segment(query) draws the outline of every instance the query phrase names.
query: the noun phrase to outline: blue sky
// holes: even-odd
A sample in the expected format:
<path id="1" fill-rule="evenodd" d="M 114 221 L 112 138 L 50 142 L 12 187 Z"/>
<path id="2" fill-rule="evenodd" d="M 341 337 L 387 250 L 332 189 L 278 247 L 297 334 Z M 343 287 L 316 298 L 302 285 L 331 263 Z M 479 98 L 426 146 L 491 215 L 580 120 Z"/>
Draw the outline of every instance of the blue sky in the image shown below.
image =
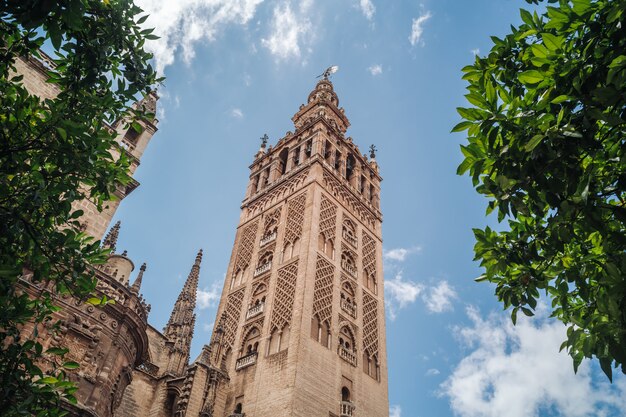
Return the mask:
<path id="1" fill-rule="evenodd" d="M 193 356 L 208 342 L 248 179 L 248 168 L 265 132 L 273 143 L 294 127 L 290 120 L 316 83 L 315 77 L 332 64 L 341 68 L 332 81 L 352 126 L 347 132 L 363 150 L 375 143 L 383 179 L 381 201 L 383 213 L 390 407 L 392 417 L 489 416 L 620 416 L 626 414 L 626 378 L 620 377 L 609 387 L 597 366 L 586 363 L 575 377 L 569 357 L 557 353 L 565 328 L 544 318 L 549 314 L 542 310 L 536 319 L 522 319 L 514 329 L 493 296 L 493 287 L 472 281 L 481 271 L 473 261 L 473 228 L 495 223 L 484 216 L 486 201 L 475 193 L 468 178 L 455 176 L 463 135 L 448 133 L 459 120 L 454 108 L 464 104 L 464 86 L 459 69 L 472 62 L 475 53 L 485 53 L 490 47 L 489 35 L 505 35 L 511 23 L 519 23 L 519 8 L 528 6 L 522 0 L 431 0 L 427 1 L 335 0 L 272 1 L 250 0 L 136 0 L 152 14 L 148 22 L 162 38 L 150 44 L 158 67 L 167 77 L 159 105 L 160 129 L 143 157 L 136 175 L 142 185 L 124 202 L 115 217 L 123 222 L 118 249 L 127 249 L 135 263 L 148 262 L 142 293 L 151 305 L 150 322 L 159 329 L 164 325 L 199 248 L 204 249 Z"/>

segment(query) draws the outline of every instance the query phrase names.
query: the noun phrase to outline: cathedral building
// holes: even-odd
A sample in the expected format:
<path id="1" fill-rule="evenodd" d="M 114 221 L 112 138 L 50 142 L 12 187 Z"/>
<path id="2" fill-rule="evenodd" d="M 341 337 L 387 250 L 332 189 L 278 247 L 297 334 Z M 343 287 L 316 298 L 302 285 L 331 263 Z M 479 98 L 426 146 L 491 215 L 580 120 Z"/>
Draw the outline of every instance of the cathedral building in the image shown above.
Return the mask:
<path id="1" fill-rule="evenodd" d="M 98 309 L 68 297 L 58 297 L 60 330 L 41 333 L 45 346 L 69 346 L 69 357 L 81 365 L 70 377 L 78 384 L 77 405 L 66 405 L 71 416 L 114 417 L 385 417 L 389 416 L 382 262 L 382 218 L 379 201 L 381 179 L 373 145 L 367 156 L 345 134 L 350 124 L 328 77 L 321 79 L 292 119 L 295 129 L 270 146 L 265 136 L 250 168 L 250 174 L 211 339 L 192 362 L 189 357 L 195 322 L 195 304 L 202 257 L 200 249 L 163 332 L 148 324 L 149 307 L 140 294 L 146 264 L 141 266 L 131 285 L 130 276 L 136 267 L 127 253 L 115 249 L 120 229 L 119 221 L 105 233 L 120 201 L 140 184 L 134 182 L 118 191 L 119 200 L 100 213 L 87 202 L 83 203 L 85 229 L 113 251 L 107 263 L 97 269 L 99 295 L 106 295 L 117 302 Z M 132 172 L 138 167 L 143 152 L 157 129 L 157 121 L 142 121 L 143 133 L 125 129 L 123 122 L 111 127 L 118 131 L 123 150 L 133 158 Z M 33 94 L 56 94 L 41 80 L 45 75 L 45 62 L 25 60 L 19 64 Z M 158 96 L 152 93 L 136 104 L 155 113 Z M 24 277 L 23 288 L 34 297 L 44 290 Z"/>

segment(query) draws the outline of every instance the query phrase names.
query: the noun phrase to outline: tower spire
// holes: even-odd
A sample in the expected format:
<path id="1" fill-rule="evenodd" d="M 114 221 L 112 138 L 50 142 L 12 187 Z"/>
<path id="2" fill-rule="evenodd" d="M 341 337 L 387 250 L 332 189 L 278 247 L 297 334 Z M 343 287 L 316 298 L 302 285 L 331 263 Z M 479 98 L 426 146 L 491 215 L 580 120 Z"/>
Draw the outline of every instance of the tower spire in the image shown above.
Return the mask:
<path id="1" fill-rule="evenodd" d="M 140 290 L 142 282 L 143 275 L 146 269 L 146 263 L 144 262 L 140 268 L 140 270 L 136 278 L 131 287 L 131 291 L 136 294 L 138 294 Z"/>
<path id="2" fill-rule="evenodd" d="M 202 249 L 200 249 L 182 290 L 175 304 L 169 320 L 164 330 L 164 334 L 169 340 L 171 344 L 171 350 L 173 354 L 170 361 L 169 370 L 181 374 L 188 362 L 191 343 L 196 317 L 194 312 L 195 308 L 200 267 L 202 259 Z"/>
<path id="3" fill-rule="evenodd" d="M 121 221 L 118 220 L 114 225 L 109 231 L 102 242 L 102 248 L 108 248 L 115 252 L 116 247 L 120 229 L 121 225 Z"/>

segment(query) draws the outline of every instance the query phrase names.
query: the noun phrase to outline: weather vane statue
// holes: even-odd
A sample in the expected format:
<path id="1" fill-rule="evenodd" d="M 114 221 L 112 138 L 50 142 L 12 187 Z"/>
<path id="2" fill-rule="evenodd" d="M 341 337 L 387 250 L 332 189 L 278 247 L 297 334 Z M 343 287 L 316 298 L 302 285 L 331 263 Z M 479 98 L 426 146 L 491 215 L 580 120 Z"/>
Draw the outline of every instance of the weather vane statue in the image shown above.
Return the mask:
<path id="1" fill-rule="evenodd" d="M 269 138 L 267 134 L 265 134 L 260 138 L 262 143 L 261 142 L 261 147 L 264 148 L 266 147 L 267 143 Z"/>
<path id="2" fill-rule="evenodd" d="M 316 77 L 317 78 L 323 77 L 326 80 L 328 80 L 331 75 L 338 71 L 339 67 L 337 65 L 333 65 L 333 66 L 327 68 L 323 73 Z"/>
<path id="3" fill-rule="evenodd" d="M 373 159 L 375 159 L 377 150 L 376 146 L 372 144 L 369 149 L 370 151 L 370 157 Z"/>

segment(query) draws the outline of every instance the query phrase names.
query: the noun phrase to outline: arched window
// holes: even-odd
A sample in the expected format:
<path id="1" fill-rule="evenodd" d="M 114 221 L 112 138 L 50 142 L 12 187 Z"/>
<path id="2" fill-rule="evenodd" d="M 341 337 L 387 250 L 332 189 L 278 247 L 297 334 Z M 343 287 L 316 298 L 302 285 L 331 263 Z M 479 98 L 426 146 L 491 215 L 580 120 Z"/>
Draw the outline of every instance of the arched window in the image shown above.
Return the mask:
<path id="1" fill-rule="evenodd" d="M 331 239 L 326 239 L 325 235 L 321 232 L 318 237 L 318 249 L 321 253 L 322 252 L 328 256 L 329 258 L 334 259 L 334 241 Z"/>
<path id="2" fill-rule="evenodd" d="M 241 403 L 237 403 L 235 408 L 233 412 L 236 415 L 243 415 L 242 406 L 242 404 Z"/>
<path id="3" fill-rule="evenodd" d="M 343 326 L 340 331 L 339 338 L 339 345 L 344 349 L 350 352 L 354 352 L 356 350 L 355 339 L 352 331 L 349 326 Z"/>
<path id="4" fill-rule="evenodd" d="M 262 274 L 270 270 L 271 268 L 273 256 L 273 251 L 265 251 L 260 257 L 257 266 L 254 273 L 254 277 L 260 276 Z"/>
<path id="5" fill-rule="evenodd" d="M 287 147 L 282 150 L 279 154 L 280 165 L 279 166 L 279 171 L 282 175 L 286 173 L 287 168 L 287 164 L 289 152 L 289 148 Z"/>
<path id="6" fill-rule="evenodd" d="M 353 155 L 349 154 L 346 161 L 346 172 L 345 177 L 349 182 L 352 178 L 354 172 L 355 164 L 356 166 L 356 161 Z"/>
<path id="7" fill-rule="evenodd" d="M 257 352 L 258 350 L 260 336 L 260 332 L 257 327 L 253 327 L 246 335 L 242 346 L 242 352 L 241 356 L 246 356 Z"/>
<path id="8" fill-rule="evenodd" d="M 346 281 L 344 281 L 341 287 L 340 300 L 340 308 L 354 318 L 356 318 L 356 302 L 354 290 L 350 283 Z"/>
<path id="9" fill-rule="evenodd" d="M 378 292 L 376 274 L 368 269 L 364 269 L 366 270 L 363 270 L 364 279 L 364 283 L 366 287 L 367 288 L 375 294 Z"/>
<path id="10" fill-rule="evenodd" d="M 305 146 L 305 150 L 304 155 L 305 153 L 305 159 L 307 159 L 311 157 L 312 153 L 312 140 L 310 140 L 306 142 Z"/>
<path id="11" fill-rule="evenodd" d="M 288 348 L 289 341 L 290 335 L 290 328 L 287 323 L 282 329 L 278 330 L 275 326 L 270 334 L 270 338 L 268 346 L 267 353 L 269 355 L 280 352 Z"/>
<path id="12" fill-rule="evenodd" d="M 343 251 L 341 257 L 341 265 L 342 269 L 348 273 L 351 277 L 355 278 L 357 275 L 357 269 L 355 260 L 354 256 L 351 252 L 347 251 Z"/>
<path id="13" fill-rule="evenodd" d="M 346 386 L 342 387 L 341 392 L 342 401 L 346 401 L 347 402 L 351 401 L 350 391 Z"/>
<path id="14" fill-rule="evenodd" d="M 230 290 L 231 289 L 232 289 L 240 285 L 241 285 L 241 283 L 245 281 L 244 277 L 245 271 L 245 269 L 238 268 L 235 272 L 231 280 Z"/>
<path id="15" fill-rule="evenodd" d="M 355 247 L 357 246 L 357 240 L 356 225 L 349 219 L 345 219 L 342 225 L 342 237 L 350 244 Z"/>

